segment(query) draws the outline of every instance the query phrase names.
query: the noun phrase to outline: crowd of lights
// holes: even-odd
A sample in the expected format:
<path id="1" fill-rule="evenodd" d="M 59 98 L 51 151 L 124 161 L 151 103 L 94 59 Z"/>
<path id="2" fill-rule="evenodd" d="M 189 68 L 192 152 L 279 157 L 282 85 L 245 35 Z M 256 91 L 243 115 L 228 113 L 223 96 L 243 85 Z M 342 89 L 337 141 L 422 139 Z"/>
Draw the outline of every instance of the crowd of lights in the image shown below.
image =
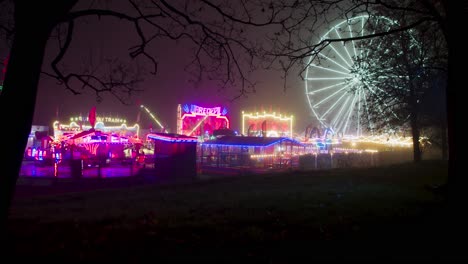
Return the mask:
<path id="1" fill-rule="evenodd" d="M 226 125 L 225 128 L 230 128 L 230 123 L 228 117 L 226 116 L 228 112 L 226 108 L 218 107 L 210 107 L 212 108 L 201 107 L 193 104 L 189 105 L 185 104 L 182 108 L 180 104 L 178 107 L 177 134 L 184 134 L 189 136 L 193 134 L 200 125 L 206 120 L 211 117 L 217 119 L 224 120 Z M 199 120 L 194 127 L 187 129 L 183 129 L 188 126 L 189 120 L 192 118 L 196 118 L 198 117 L 203 117 L 202 120 Z M 181 113 L 183 109 L 184 113 Z"/>

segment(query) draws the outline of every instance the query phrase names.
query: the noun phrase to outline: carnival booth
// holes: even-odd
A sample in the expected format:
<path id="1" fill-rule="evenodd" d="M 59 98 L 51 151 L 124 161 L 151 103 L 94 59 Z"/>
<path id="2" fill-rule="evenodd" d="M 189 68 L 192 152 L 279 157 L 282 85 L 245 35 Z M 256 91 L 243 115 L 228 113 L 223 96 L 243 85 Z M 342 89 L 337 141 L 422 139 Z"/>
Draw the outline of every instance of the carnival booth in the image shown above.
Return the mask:
<path id="1" fill-rule="evenodd" d="M 248 113 L 242 112 L 242 135 L 246 136 L 259 137 L 293 137 L 293 116 L 287 116 L 280 114 L 276 114 L 275 112 L 269 113 L 264 112 L 263 114 L 258 113 Z"/>
<path id="2" fill-rule="evenodd" d="M 230 125 L 230 122 L 227 116 L 227 109 L 223 107 L 210 107 L 212 108 L 201 107 L 193 104 L 189 105 L 186 104 L 182 107 L 179 103 L 177 111 L 177 133 L 181 135 L 192 136 L 198 137 L 199 141 L 208 140 L 212 138 L 215 130 L 225 129 L 229 129 Z"/>
<path id="3" fill-rule="evenodd" d="M 168 133 L 151 133 L 147 135 L 147 140 L 154 140 L 154 150 L 155 170 L 156 176 L 169 177 L 175 177 L 180 178 L 195 177 L 197 172 L 196 156 L 197 138 L 178 134 Z"/>
<path id="4" fill-rule="evenodd" d="M 294 168 L 298 166 L 298 157 L 303 154 L 305 150 L 305 146 L 301 143 L 293 139 L 280 137 L 254 137 L 232 136 L 224 136 L 213 140 L 207 141 L 201 144 L 200 155 L 200 160 L 202 171 L 211 171 L 215 168 L 236 169 L 241 169 L 259 172 L 263 170 Z"/>

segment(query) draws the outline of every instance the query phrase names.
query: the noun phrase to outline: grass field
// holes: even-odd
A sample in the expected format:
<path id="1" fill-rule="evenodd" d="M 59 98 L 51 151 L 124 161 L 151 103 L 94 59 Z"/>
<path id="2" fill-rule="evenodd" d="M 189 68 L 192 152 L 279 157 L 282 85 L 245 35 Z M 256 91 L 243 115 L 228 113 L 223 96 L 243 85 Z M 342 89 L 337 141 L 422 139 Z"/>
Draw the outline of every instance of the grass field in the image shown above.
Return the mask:
<path id="1" fill-rule="evenodd" d="M 297 172 L 271 175 L 255 175 L 232 177 L 215 177 L 204 175 L 193 181 L 174 183 L 129 184 L 120 187 L 81 190 L 77 188 L 67 193 L 57 194 L 55 185 L 28 187 L 27 192 L 42 188 L 36 195 L 17 195 L 10 218 L 10 253 L 19 260 L 99 261 L 140 262 L 144 260 L 224 262 L 289 263 L 304 260 L 449 260 L 463 257 L 457 245 L 453 244 L 448 232 L 450 223 L 444 207 L 445 196 L 435 194 L 426 187 L 445 183 L 447 179 L 447 163 L 442 161 L 425 161 L 420 164 L 403 164 L 376 168 Z"/>

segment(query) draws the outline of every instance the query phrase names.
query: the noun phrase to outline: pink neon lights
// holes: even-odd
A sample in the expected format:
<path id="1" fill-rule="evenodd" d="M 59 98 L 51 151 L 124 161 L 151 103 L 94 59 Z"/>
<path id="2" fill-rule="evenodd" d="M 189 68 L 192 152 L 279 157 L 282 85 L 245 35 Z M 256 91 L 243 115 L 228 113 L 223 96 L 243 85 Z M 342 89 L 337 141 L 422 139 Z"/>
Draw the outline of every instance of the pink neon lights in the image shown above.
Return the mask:
<path id="1" fill-rule="evenodd" d="M 94 143 L 96 144 L 83 144 L 83 146 L 87 151 L 93 155 L 96 155 L 97 154 L 97 150 L 99 146 L 99 143 Z"/>
<path id="2" fill-rule="evenodd" d="M 221 107 L 217 107 L 209 108 L 202 107 L 195 105 L 191 105 L 191 107 L 190 111 L 192 114 L 208 116 L 218 116 L 222 115 L 221 111 Z"/>
<path id="3" fill-rule="evenodd" d="M 230 123 L 228 117 L 226 116 L 227 112 L 226 108 L 220 107 L 215 107 L 209 108 L 197 106 L 198 105 L 184 105 L 183 109 L 185 113 L 183 114 L 179 112 L 180 121 L 180 125 L 178 128 L 178 133 L 183 134 L 189 136 L 203 136 L 212 135 L 214 130 L 219 129 L 227 129 L 230 127 Z"/>

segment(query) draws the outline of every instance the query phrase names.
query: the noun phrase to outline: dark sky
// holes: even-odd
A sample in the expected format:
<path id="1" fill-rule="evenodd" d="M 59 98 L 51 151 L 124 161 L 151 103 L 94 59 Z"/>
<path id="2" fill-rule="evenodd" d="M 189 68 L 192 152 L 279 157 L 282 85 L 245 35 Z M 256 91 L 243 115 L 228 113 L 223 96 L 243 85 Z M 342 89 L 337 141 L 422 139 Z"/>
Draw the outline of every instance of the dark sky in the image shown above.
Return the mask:
<path id="1" fill-rule="evenodd" d="M 288 84 L 288 90 L 284 93 L 283 82 L 278 72 L 259 71 L 250 79 L 258 84 L 256 93 L 232 102 L 228 100 L 236 95 L 235 90 L 219 91 L 216 84 L 206 81 L 196 87 L 189 81 L 190 77 L 183 69 L 190 60 L 191 51 L 182 43 L 168 42 L 159 42 L 157 46 L 152 46 L 151 54 L 155 55 L 159 62 L 159 69 L 156 76 L 148 75 L 140 86 L 146 91 L 134 95 L 131 101 L 132 105 L 124 105 L 110 95 L 106 95 L 101 103 L 96 102 L 96 96 L 90 90 L 81 95 L 74 95 L 47 77 L 43 76 L 40 83 L 34 120 L 35 125 L 51 125 L 55 118 L 58 107 L 59 120 L 66 121 L 70 117 L 81 113 L 86 116 L 91 106 L 96 106 L 98 115 L 104 114 L 126 118 L 129 125 L 134 123 L 140 110 L 136 102 L 139 101 L 146 106 L 165 124 L 174 132 L 176 124 L 176 112 L 177 104 L 197 104 L 201 106 L 211 107 L 223 105 L 228 108 L 232 129 L 240 129 L 241 111 L 252 111 L 261 109 L 278 111 L 288 115 L 292 114 L 296 117 L 295 129 L 302 132 L 310 121 L 310 111 L 304 95 L 304 84 L 297 75 L 292 75 Z M 131 30 L 127 24 L 119 22 L 114 19 L 98 21 L 94 18 L 88 18 L 85 23 L 80 23 L 76 30 L 73 43 L 64 61 L 67 68 L 80 70 L 92 58 L 93 62 L 99 61 L 101 57 L 114 56 L 125 60 L 129 58 L 127 48 L 137 42 L 134 33 L 128 34 Z M 56 51 L 53 46 L 55 42 L 51 39 L 46 55 L 43 69 L 48 70 L 47 64 Z M 142 128 L 148 128 L 151 122 L 148 115 L 141 114 Z"/>

